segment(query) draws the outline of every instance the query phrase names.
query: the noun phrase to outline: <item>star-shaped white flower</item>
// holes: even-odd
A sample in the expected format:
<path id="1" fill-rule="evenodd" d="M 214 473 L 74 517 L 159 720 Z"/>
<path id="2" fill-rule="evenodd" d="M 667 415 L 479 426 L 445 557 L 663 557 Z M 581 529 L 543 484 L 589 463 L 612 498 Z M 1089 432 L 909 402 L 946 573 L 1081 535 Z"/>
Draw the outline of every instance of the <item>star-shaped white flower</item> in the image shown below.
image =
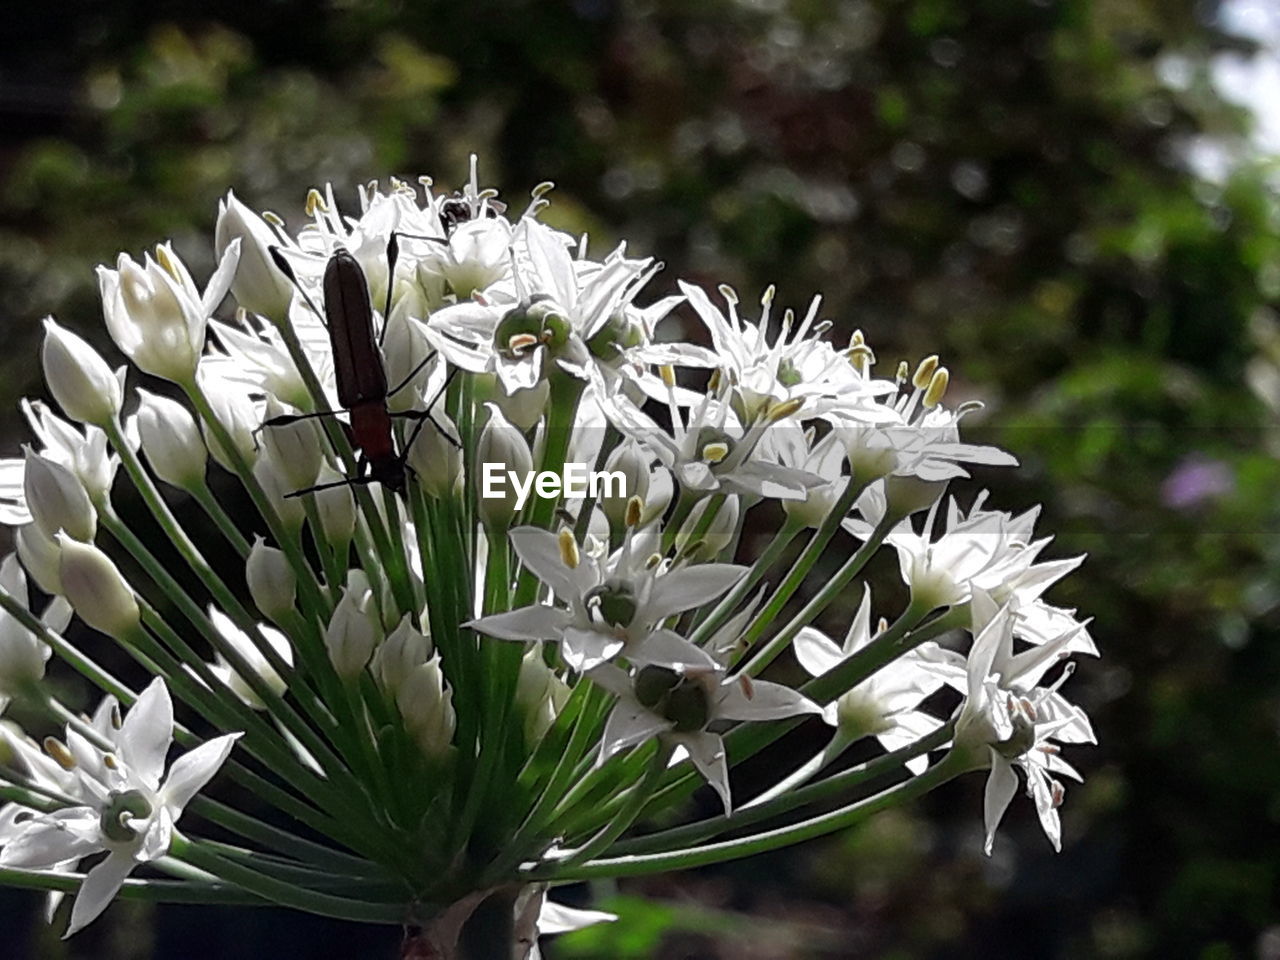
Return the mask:
<path id="1" fill-rule="evenodd" d="M 27 819 L 0 852 L 0 866 L 51 870 L 104 851 L 109 855 L 89 871 L 75 898 L 68 937 L 102 914 L 134 868 L 168 853 L 174 826 L 188 803 L 222 766 L 240 733 L 228 734 L 209 741 L 178 758 L 163 776 L 173 733 L 172 701 L 163 680 L 157 677 L 146 689 L 110 739 L 115 749 L 105 754 L 69 727 L 68 738 L 78 775 L 75 796 L 84 803 Z"/>
<path id="2" fill-rule="evenodd" d="M 567 608 L 539 603 L 472 621 L 466 625 L 494 638 L 519 641 L 560 640 L 564 662 L 576 671 L 586 671 L 624 652 L 628 657 L 647 643 L 652 632 L 665 618 L 716 599 L 732 587 L 746 570 L 743 566 L 719 563 L 673 565 L 656 559 L 661 532 L 654 528 L 628 531 L 622 547 L 611 555 L 567 546 L 563 538 L 537 527 L 521 527 L 510 531 L 511 542 L 522 563 L 547 585 Z"/>
<path id="3" fill-rule="evenodd" d="M 619 698 L 606 722 L 597 762 L 602 764 L 617 753 L 660 735 L 684 750 L 695 767 L 719 796 L 728 815 L 732 809 L 726 752 L 722 736 L 710 728 L 722 721 L 766 721 L 822 712 L 822 708 L 793 689 L 777 683 L 752 679 L 743 674 L 728 677 L 726 668 L 710 654 L 669 630 L 658 630 L 633 657 L 630 673 L 609 662 L 590 670 L 587 677 Z"/>

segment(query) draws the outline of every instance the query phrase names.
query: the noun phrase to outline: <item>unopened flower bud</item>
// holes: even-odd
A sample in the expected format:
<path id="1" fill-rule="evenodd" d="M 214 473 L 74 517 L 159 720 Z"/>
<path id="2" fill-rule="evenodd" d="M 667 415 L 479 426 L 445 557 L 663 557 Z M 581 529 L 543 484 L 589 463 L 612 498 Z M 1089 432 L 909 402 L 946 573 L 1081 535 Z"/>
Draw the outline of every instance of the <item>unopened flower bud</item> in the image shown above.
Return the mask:
<path id="1" fill-rule="evenodd" d="M 524 710 L 526 739 L 530 744 L 540 740 L 551 726 L 568 698 L 569 688 L 559 676 L 544 661 L 540 644 L 533 644 L 522 658 L 515 696 L 516 703 Z"/>
<path id="2" fill-rule="evenodd" d="M 533 473 L 533 459 L 525 438 L 502 414 L 493 403 L 486 403 L 490 418 L 481 432 L 477 446 L 476 460 L 479 471 L 479 488 L 478 509 L 482 520 L 491 528 L 502 529 L 509 525 L 517 510 L 517 495 L 510 480 L 512 474 L 522 479 Z M 485 480 L 487 470 L 496 472 L 503 482 L 495 485 L 496 491 L 489 490 Z M 487 496 L 491 492 L 496 495 Z"/>
<path id="3" fill-rule="evenodd" d="M 351 680 L 358 676 L 370 659 L 375 645 L 375 626 L 369 616 L 359 608 L 356 595 L 347 591 L 338 603 L 325 632 L 325 642 L 332 664 L 339 677 L 345 680 Z"/>
<path id="4" fill-rule="evenodd" d="M 134 594 L 114 563 L 98 548 L 59 533 L 55 540 L 60 550 L 59 576 L 63 593 L 79 617 L 95 629 L 116 639 L 126 637 L 138 628 L 141 615 Z"/>
<path id="5" fill-rule="evenodd" d="M 15 537 L 17 554 L 27 572 L 36 582 L 42 591 L 51 595 L 62 595 L 60 575 L 60 551 L 54 539 L 45 535 L 40 529 L 38 525 L 33 522 L 18 528 Z"/>
<path id="6" fill-rule="evenodd" d="M 208 452 L 194 418 L 184 405 L 166 397 L 139 388 L 137 392 L 140 401 L 135 421 L 142 449 L 152 469 L 161 480 L 183 490 L 191 491 L 203 485 L 207 464 Z"/>
<path id="7" fill-rule="evenodd" d="M 395 696 L 408 676 L 418 667 L 428 661 L 432 652 L 431 640 L 413 627 L 409 615 L 405 615 L 396 628 L 378 648 L 373 657 L 371 666 L 375 676 L 384 690 Z"/>
<path id="8" fill-rule="evenodd" d="M 456 725 L 456 716 L 452 703 L 452 692 L 446 687 L 438 655 L 413 669 L 402 683 L 397 694 L 396 701 L 407 730 L 412 734 L 425 754 L 431 758 L 440 759 L 447 755 Z"/>
<path id="9" fill-rule="evenodd" d="M 713 498 L 704 498 L 697 503 L 677 534 L 675 540 L 678 552 L 693 562 L 700 562 L 712 559 L 728 546 L 737 525 L 739 510 L 739 499 L 737 495 L 727 495 L 704 532 L 694 540 L 694 535 Z"/>
<path id="10" fill-rule="evenodd" d="M 650 482 L 650 458 L 633 439 L 627 439 L 616 447 L 606 460 L 605 471 L 611 473 L 619 473 L 623 476 L 622 490 L 615 490 L 616 484 L 607 483 L 602 486 L 604 494 L 600 499 L 600 505 L 613 528 L 619 530 L 623 527 L 628 504 L 631 498 L 638 497 L 643 503 L 648 497 Z"/>
<path id="11" fill-rule="evenodd" d="M 408 451 L 408 463 L 422 488 L 431 498 L 440 499 L 452 496 L 460 490 L 464 472 L 462 450 L 457 432 L 451 420 L 442 412 L 435 412 L 432 418 L 422 423 L 417 435 Z M 447 437 L 441 430 L 449 431 Z"/>
<path id="12" fill-rule="evenodd" d="M 51 653 L 50 648 L 29 630 L 6 612 L 0 611 L 0 694 L 13 695 L 44 677 L 45 665 Z M 26 577 L 14 554 L 8 554 L 0 564 L 0 585 L 9 596 L 25 606 L 30 602 Z M 55 630 L 66 624 L 53 624 Z M 65 601 L 55 601 L 62 603 L 65 608 Z"/>
<path id="13" fill-rule="evenodd" d="M 96 350 L 84 339 L 57 324 L 51 316 L 44 320 L 45 336 L 40 352 L 45 380 L 56 401 L 68 417 L 79 422 L 103 426 L 109 424 L 119 414 L 123 400 L 123 392 L 120 380 Z"/>
<path id="14" fill-rule="evenodd" d="M 232 444 L 244 462 L 251 465 L 257 458 L 257 446 L 254 431 L 257 424 L 252 401 L 246 392 L 223 379 L 212 377 L 201 377 L 204 390 L 215 418 L 227 433 Z M 231 455 L 226 451 L 209 424 L 201 422 L 201 426 L 209 452 L 219 464 L 232 473 L 236 471 Z"/>
<path id="15" fill-rule="evenodd" d="M 281 474 L 276 465 L 273 457 L 268 456 L 260 459 L 253 467 L 253 475 L 273 507 L 282 524 L 292 533 L 299 532 L 305 520 L 305 508 L 299 498 L 286 496 L 295 490 Z"/>
<path id="16" fill-rule="evenodd" d="M 281 623 L 288 619 L 294 609 L 296 594 L 296 576 L 284 553 L 276 548 L 268 546 L 260 535 L 255 540 L 246 561 L 246 579 L 250 594 L 259 611 L 274 622 Z"/>
<path id="17" fill-rule="evenodd" d="M 294 291 L 288 280 L 275 266 L 268 249 L 280 242 L 266 222 L 239 200 L 229 191 L 225 199 L 219 203 L 219 212 L 215 232 L 215 251 L 220 258 L 237 237 L 240 241 L 239 264 L 231 284 L 231 291 L 238 304 L 248 310 L 276 321 L 284 320 Z"/>
<path id="18" fill-rule="evenodd" d="M 81 481 L 67 468 L 34 452 L 29 446 L 24 446 L 25 463 L 24 480 L 24 493 L 27 506 L 34 520 L 46 537 L 53 538 L 60 530 L 83 542 L 93 541 L 97 528 L 97 513 Z"/>
<path id="19" fill-rule="evenodd" d="M 190 279 L 171 250 L 157 247 L 157 260 L 148 255 L 141 266 L 126 254 L 120 254 L 115 271 L 102 267 L 98 268 L 104 315 L 109 332 L 120 350 L 146 373 L 178 382 L 187 382 L 194 372 L 204 345 L 207 316 L 182 281 Z"/>
<path id="20" fill-rule="evenodd" d="M 314 492 L 317 511 L 325 539 L 332 545 L 349 544 L 354 536 L 356 521 L 356 506 L 351 486 L 345 483 Z M 327 464 L 323 464 L 316 479 L 319 484 L 337 483 L 345 478 Z"/>
<path id="21" fill-rule="evenodd" d="M 260 432 L 261 442 L 283 480 L 290 490 L 297 490 L 315 485 L 323 458 L 322 446 L 315 420 L 309 418 L 276 425 L 265 422 Z M 266 422 L 287 413 L 286 408 L 272 396 L 268 395 L 265 411 Z"/>
<path id="22" fill-rule="evenodd" d="M 443 365 L 429 361 L 432 349 L 425 336 L 423 323 L 413 318 L 427 316 L 428 310 L 417 284 L 401 284 L 395 297 L 393 307 L 382 337 L 382 350 L 387 381 L 391 391 L 387 399 L 388 409 L 395 413 L 417 408 L 421 397 L 434 394 L 434 389 L 427 393 L 427 382 L 433 370 Z"/>

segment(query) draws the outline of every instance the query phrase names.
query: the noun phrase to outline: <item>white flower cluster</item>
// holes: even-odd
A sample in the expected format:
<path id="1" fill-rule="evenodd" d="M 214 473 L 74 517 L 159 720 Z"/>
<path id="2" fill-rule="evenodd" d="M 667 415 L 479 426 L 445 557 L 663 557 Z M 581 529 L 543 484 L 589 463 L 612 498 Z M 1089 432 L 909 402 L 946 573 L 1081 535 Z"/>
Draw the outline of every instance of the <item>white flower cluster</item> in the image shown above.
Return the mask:
<path id="1" fill-rule="evenodd" d="M 816 298 L 802 317 L 774 310 L 772 287 L 749 318 L 728 287 L 715 300 L 693 284 L 645 306 L 637 302 L 661 265 L 618 248 L 604 256 L 541 221 L 546 184 L 518 218 L 477 182 L 458 193 L 362 187 L 359 217 L 342 217 L 331 191 L 309 194 L 306 225 L 295 234 L 228 194 L 216 227 L 217 270 L 201 290 L 170 246 L 98 271 L 108 331 L 121 353 L 164 387 L 132 385 L 84 340 L 48 319 L 42 358 L 49 389 L 69 422 L 38 401 L 23 406 L 40 444 L 0 464 L 0 520 L 15 526 L 20 565 L 55 602 L 37 621 L 15 558 L 0 568 L 0 695 L 26 696 L 68 715 L 41 683 L 50 647 L 107 692 L 120 688 L 63 636 L 70 609 L 156 675 L 121 726 L 113 699 L 42 753 L 23 734 L 8 732 L 18 763 L 0 835 L 2 865 L 68 873 L 81 858 L 106 849 L 77 898 L 73 930 L 98 914 L 136 864 L 183 856 L 209 876 L 279 902 L 356 918 L 381 917 L 357 860 L 424 891 L 477 849 L 492 852 L 473 868 L 491 884 L 588 876 L 656 796 L 675 802 L 690 767 L 716 790 L 734 829 L 728 766 L 738 732 L 820 714 L 835 728 L 829 747 L 744 810 L 800 789 L 855 740 L 874 736 L 920 784 L 988 766 L 987 845 L 1022 773 L 1047 834 L 1059 845 L 1060 775 L 1075 776 L 1058 746 L 1094 741 L 1087 717 L 1058 691 L 1070 670 L 1052 671 L 1070 653 L 1097 654 L 1085 626 L 1041 596 L 1081 560 L 1040 561 L 1034 510 L 1015 517 L 975 502 L 966 514 L 945 491 L 971 465 L 1013 465 L 1008 453 L 961 440 L 960 422 L 971 406 L 947 407 L 948 372 L 935 356 L 882 377 L 860 331 L 836 344 Z M 173 820 L 229 754 L 238 732 L 199 745 L 160 779 L 173 729 L 169 689 L 206 725 L 245 733 L 229 765 L 243 782 L 332 840 L 340 855 L 299 840 L 251 863 L 225 845 L 171 844 Z M 483 465 L 522 477 L 574 462 L 622 476 L 623 488 L 579 498 L 482 496 Z M 111 488 L 121 465 L 187 571 L 181 579 L 114 513 Z M 897 550 L 910 606 L 874 629 L 870 591 L 855 580 L 881 545 Z M 153 477 L 193 502 L 246 570 L 213 565 L 180 523 Z M 756 677 L 788 647 L 814 679 L 799 690 Z M 838 598 L 862 596 L 842 643 L 813 625 Z M 210 482 L 209 457 L 241 484 L 255 510 L 241 517 L 223 509 L 225 481 Z M 665 336 L 677 308 L 701 321 L 699 344 Z M 278 830 L 224 817 L 250 844 L 280 842 Z M 326 857 L 326 883 L 308 887 L 307 856 Z M 815 588 L 811 576 L 825 556 L 842 564 Z M 353 871 L 350 901 L 336 894 L 343 868 Z M 766 530 L 772 501 L 785 511 L 780 530 Z M 808 546 L 784 564 L 789 544 L 804 535 Z M 129 580 L 108 554 L 129 556 Z M 680 866 L 680 847 L 654 862 Z"/>

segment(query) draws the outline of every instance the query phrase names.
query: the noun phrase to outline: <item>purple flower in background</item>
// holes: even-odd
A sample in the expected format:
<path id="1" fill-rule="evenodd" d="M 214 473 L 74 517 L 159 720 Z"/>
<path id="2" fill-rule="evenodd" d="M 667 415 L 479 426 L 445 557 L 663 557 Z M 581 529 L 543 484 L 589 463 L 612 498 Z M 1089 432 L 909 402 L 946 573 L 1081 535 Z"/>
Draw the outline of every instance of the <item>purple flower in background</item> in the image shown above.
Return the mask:
<path id="1" fill-rule="evenodd" d="M 1183 459 L 1166 478 L 1161 487 L 1161 501 L 1168 507 L 1180 510 L 1192 509 L 1208 501 L 1231 493 L 1236 485 L 1232 468 L 1225 461 L 1208 459 L 1198 454 L 1191 454 Z"/>

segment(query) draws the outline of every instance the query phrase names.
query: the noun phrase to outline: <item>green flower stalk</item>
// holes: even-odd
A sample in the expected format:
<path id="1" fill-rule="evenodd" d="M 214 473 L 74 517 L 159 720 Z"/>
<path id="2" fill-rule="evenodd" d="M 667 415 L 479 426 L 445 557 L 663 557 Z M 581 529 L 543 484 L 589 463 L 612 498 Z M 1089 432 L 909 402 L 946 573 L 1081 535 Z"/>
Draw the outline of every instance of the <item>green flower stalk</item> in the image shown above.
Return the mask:
<path id="1" fill-rule="evenodd" d="M 1022 782 L 1056 847 L 1064 778 L 1078 777 L 1060 747 L 1094 742 L 1087 716 L 1060 693 L 1070 654 L 1097 654 L 1084 623 L 1043 597 L 1081 558 L 1041 561 L 1033 511 L 1016 516 L 943 497 L 969 464 L 1013 465 L 1008 453 L 961 440 L 962 408 L 945 406 L 949 374 L 934 357 L 882 379 L 861 333 L 836 346 L 816 298 L 803 316 L 774 314 L 772 287 L 749 320 L 728 287 L 717 302 L 695 285 L 645 304 L 657 264 L 617 249 L 602 256 L 539 221 L 549 184 L 517 216 L 479 185 L 472 179 L 456 194 L 362 187 L 359 216 L 341 216 L 331 192 L 311 191 L 301 230 L 257 215 L 230 193 L 218 211 L 216 273 L 200 288 L 170 246 L 98 271 L 109 334 L 133 367 L 117 373 L 84 341 L 48 320 L 42 357 L 49 388 L 69 422 L 39 403 L 23 404 L 38 442 L 0 465 L 0 520 L 16 527 L 17 555 L 0 563 L 0 702 L 26 698 L 58 729 L 5 730 L 14 761 L 0 771 L 0 880 L 73 895 L 71 932 L 94 920 L 120 891 L 157 901 L 278 904 L 332 917 L 412 926 L 405 955 L 486 957 L 608 915 L 571 911 L 546 899 L 554 885 L 592 877 L 636 875 L 734 859 L 838 830 L 973 769 L 988 769 L 987 837 Z M 830 743 L 752 798 L 733 790 L 731 768 L 802 724 L 831 729 Z M 878 550 L 896 551 L 911 603 L 876 620 L 861 571 Z M 105 634 L 152 679 L 137 693 L 94 661 L 85 630 Z M 48 669 L 73 671 L 101 693 L 101 707 L 84 719 L 44 679 Z M 815 628 L 815 619 L 842 597 L 863 599 L 842 643 Z M 703 323 L 710 347 L 660 338 L 658 327 L 676 309 Z M 767 678 L 771 661 L 790 646 L 813 679 L 796 689 Z M 723 814 L 678 824 L 688 796 L 705 785 L 721 800 Z M 864 737 L 879 741 L 880 757 L 832 775 L 827 764 Z M 755 556 L 740 547 L 745 529 L 758 535 L 773 500 L 787 518 Z M 128 483 L 150 517 L 126 526 L 112 504 Z M 210 521 L 198 535 L 179 522 L 171 501 L 188 497 Z M 28 577 L 53 599 L 40 618 L 31 611 Z M 245 564 L 211 564 L 214 551 Z"/>

